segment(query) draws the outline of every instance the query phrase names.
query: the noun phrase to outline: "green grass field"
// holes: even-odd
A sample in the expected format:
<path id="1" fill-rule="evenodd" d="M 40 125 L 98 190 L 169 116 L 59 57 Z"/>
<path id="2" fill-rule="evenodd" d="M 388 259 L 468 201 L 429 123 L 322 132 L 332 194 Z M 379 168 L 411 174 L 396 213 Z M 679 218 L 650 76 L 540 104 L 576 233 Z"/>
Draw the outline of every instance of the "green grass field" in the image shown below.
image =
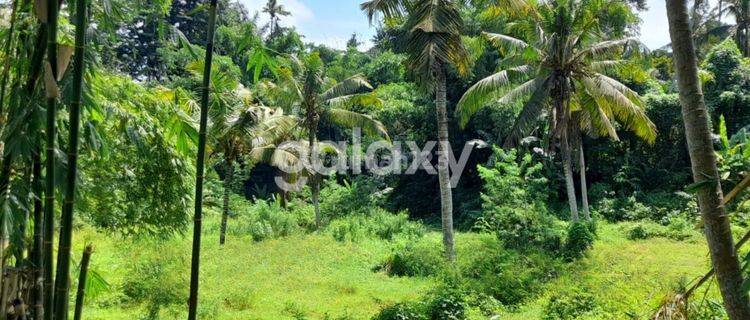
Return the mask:
<path id="1" fill-rule="evenodd" d="M 306 234 L 254 243 L 250 237 L 230 237 L 225 248 L 218 247 L 218 235 L 210 232 L 204 235 L 202 268 L 201 307 L 202 319 L 368 319 L 384 306 L 398 302 L 417 299 L 437 284 L 437 280 L 428 278 L 390 277 L 373 269 L 389 255 L 391 244 L 380 240 L 365 240 L 354 243 L 340 243 L 327 234 Z M 647 316 L 670 290 L 683 279 L 691 280 L 704 272 L 708 265 L 705 245 L 699 236 L 680 242 L 663 239 L 630 241 L 625 238 L 622 225 L 601 225 L 599 239 L 588 257 L 574 264 L 566 265 L 559 276 L 549 284 L 542 295 L 511 313 L 502 315 L 501 319 L 539 319 L 549 296 L 575 288 L 584 288 L 595 295 L 604 309 L 622 319 Z M 178 267 L 184 270 L 174 282 L 187 284 L 190 246 L 190 237 L 182 236 L 167 241 L 118 239 L 83 227 L 76 234 L 76 253 L 87 241 L 96 245 L 92 266 L 110 283 L 111 289 L 88 303 L 85 311 L 86 319 L 95 320 L 139 319 L 147 306 L 128 302 L 122 292 L 122 285 L 131 275 L 127 266 L 136 260 L 159 257 L 177 261 Z M 459 263 L 475 252 L 470 248 L 477 245 L 494 245 L 493 236 L 464 233 L 457 236 Z M 161 319 L 179 319 L 184 317 L 183 305 L 175 305 L 160 312 Z M 440 233 L 430 232 L 424 241 L 440 242 Z"/>

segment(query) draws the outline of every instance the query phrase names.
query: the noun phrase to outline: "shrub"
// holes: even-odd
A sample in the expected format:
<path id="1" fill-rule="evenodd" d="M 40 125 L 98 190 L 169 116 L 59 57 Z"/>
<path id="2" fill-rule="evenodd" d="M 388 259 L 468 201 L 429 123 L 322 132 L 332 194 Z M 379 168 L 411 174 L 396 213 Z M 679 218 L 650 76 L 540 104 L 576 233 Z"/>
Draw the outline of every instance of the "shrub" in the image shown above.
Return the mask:
<path id="1" fill-rule="evenodd" d="M 516 150 L 506 152 L 500 149 L 495 149 L 492 167 L 478 167 L 479 173 L 485 183 L 482 194 L 483 204 L 483 216 L 478 223 L 478 228 L 494 232 L 507 248 L 523 250 L 531 248 L 540 248 L 550 251 L 559 251 L 562 241 L 562 233 L 555 218 L 548 213 L 545 203 L 547 199 L 547 179 L 542 176 L 541 171 L 543 167 L 541 163 L 534 164 L 531 155 L 526 155 L 518 162 Z"/>
<path id="2" fill-rule="evenodd" d="M 444 267 L 444 259 L 441 251 L 441 247 L 432 242 L 424 241 L 419 242 L 408 241 L 397 244 L 392 253 L 384 263 L 378 268 L 385 271 L 392 276 L 430 276 L 437 275 Z"/>
<path id="3" fill-rule="evenodd" d="M 497 236 L 503 243 L 506 248 L 518 250 L 541 249 L 551 252 L 556 252 L 561 249 L 563 240 L 563 230 L 555 218 L 541 211 L 526 207 L 515 207 L 513 208 L 505 206 L 485 209 L 485 221 L 494 231 Z"/>
<path id="4" fill-rule="evenodd" d="M 690 238 L 695 234 L 692 224 L 684 218 L 678 217 L 672 217 L 666 226 L 650 221 L 646 220 L 639 222 L 627 229 L 626 235 L 629 240 L 643 240 L 660 237 L 680 241 Z"/>
<path id="5" fill-rule="evenodd" d="M 240 236 L 251 235 L 254 241 L 259 241 L 288 236 L 302 231 L 301 225 L 306 225 L 310 219 L 311 211 L 305 206 L 300 207 L 291 211 L 281 208 L 280 204 L 271 200 L 257 200 L 254 204 L 241 199 L 232 202 L 233 206 L 233 214 L 229 217 L 232 219 L 228 222 L 227 233 L 230 235 Z M 207 226 L 207 231 L 211 231 L 218 232 L 219 224 L 218 223 Z"/>
<path id="6" fill-rule="evenodd" d="M 479 311 L 483 315 L 487 317 L 491 317 L 497 315 L 505 309 L 503 304 L 498 300 L 494 297 L 483 293 L 475 293 L 470 295 L 467 299 L 469 305 L 473 308 Z"/>
<path id="7" fill-rule="evenodd" d="M 428 320 L 424 310 L 425 306 L 423 304 L 416 302 L 407 302 L 405 303 L 400 303 L 383 308 L 377 315 L 372 318 L 374 320 Z"/>
<path id="8" fill-rule="evenodd" d="M 430 319 L 461 320 L 466 319 L 466 314 L 468 307 L 465 297 L 465 293 L 459 289 L 453 286 L 442 286 L 435 290 L 429 294 L 429 302 L 427 306 L 427 313 Z"/>
<path id="9" fill-rule="evenodd" d="M 376 185 L 373 181 L 362 178 L 350 182 L 344 181 L 344 185 L 338 184 L 334 178 L 326 182 L 320 193 L 320 207 L 322 215 L 328 219 L 333 219 L 351 215 L 365 215 L 369 212 L 370 208 L 377 206 L 377 198 L 373 195 L 379 191 Z"/>
<path id="10" fill-rule="evenodd" d="M 183 266 L 178 264 L 179 259 L 163 253 L 168 252 L 168 248 L 163 248 L 166 250 L 157 250 L 161 254 L 157 256 L 143 258 L 138 262 L 128 267 L 130 276 L 125 278 L 122 289 L 126 297 L 135 303 L 143 304 L 147 307 L 145 318 L 150 320 L 159 319 L 159 313 L 162 309 L 181 304 L 185 296 L 187 296 L 187 282 L 180 276 L 185 274 Z"/>
<path id="11" fill-rule="evenodd" d="M 575 259 L 583 257 L 585 254 L 593 245 L 595 237 L 588 225 L 584 223 L 577 222 L 572 224 L 569 228 L 565 246 L 565 256 L 571 259 Z"/>
<path id="12" fill-rule="evenodd" d="M 518 305 L 540 293 L 546 283 L 554 277 L 560 264 L 549 255 L 544 253 L 526 252 L 522 254 L 500 248 L 485 250 L 479 253 L 461 269 L 464 284 L 474 292 L 492 297 L 504 305 L 509 306 Z"/>
<path id="13" fill-rule="evenodd" d="M 545 307 L 542 320 L 575 320 L 600 313 L 600 309 L 593 295 L 578 290 L 571 293 L 567 293 L 560 295 L 553 296 Z"/>
<path id="14" fill-rule="evenodd" d="M 400 236 L 410 239 L 415 239 L 423 236 L 426 231 L 425 227 L 421 223 L 410 221 L 407 214 L 403 212 L 397 214 L 393 214 L 381 208 L 372 208 L 367 216 L 352 216 L 333 221 L 329 227 L 334 238 L 339 241 L 358 241 L 366 237 L 373 237 L 385 240 L 393 240 L 396 236 Z"/>

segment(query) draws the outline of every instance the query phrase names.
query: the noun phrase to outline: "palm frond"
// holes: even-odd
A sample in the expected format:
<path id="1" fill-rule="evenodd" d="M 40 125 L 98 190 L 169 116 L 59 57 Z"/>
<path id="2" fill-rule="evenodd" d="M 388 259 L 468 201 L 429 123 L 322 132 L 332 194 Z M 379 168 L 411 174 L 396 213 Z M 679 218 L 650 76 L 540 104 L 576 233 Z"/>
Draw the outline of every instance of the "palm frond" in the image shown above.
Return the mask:
<path id="1" fill-rule="evenodd" d="M 615 80 L 599 74 L 595 76 L 583 78 L 581 82 L 588 93 L 604 111 L 605 113 L 610 114 L 627 129 L 633 132 L 639 137 L 650 143 L 654 142 L 656 138 L 656 127 L 647 116 L 641 106 L 642 102 L 636 93 L 626 87 Z"/>
<path id="2" fill-rule="evenodd" d="M 641 41 L 634 37 L 629 37 L 627 38 L 613 40 L 603 41 L 593 45 L 581 51 L 576 55 L 576 59 L 585 58 L 593 58 L 605 56 L 605 55 L 615 53 L 625 49 L 628 45 L 635 46 L 641 46 Z"/>
<path id="3" fill-rule="evenodd" d="M 328 105 L 333 108 L 342 108 L 354 106 L 360 106 L 365 107 L 372 106 L 379 107 L 383 105 L 383 101 L 379 98 L 377 96 L 374 91 L 369 93 L 348 95 L 335 98 L 328 100 Z"/>
<path id="4" fill-rule="evenodd" d="M 457 105 L 456 111 L 460 118 L 461 125 L 465 126 L 473 115 L 480 109 L 486 105 L 488 101 L 498 99 L 504 91 L 510 89 L 515 79 L 524 77 L 534 70 L 528 66 L 520 66 L 501 71 L 486 78 L 481 80 L 468 89 Z"/>
<path id="5" fill-rule="evenodd" d="M 522 51 L 530 46 L 524 41 L 508 35 L 493 33 L 483 32 L 484 37 L 492 44 L 496 47 L 508 50 L 515 51 Z"/>
<path id="6" fill-rule="evenodd" d="M 371 136 L 378 136 L 389 139 L 387 130 L 382 123 L 372 118 L 371 116 L 350 111 L 342 109 L 331 108 L 322 114 L 322 119 L 344 127 L 355 128 L 361 128 L 364 133 Z"/>
<path id="7" fill-rule="evenodd" d="M 409 12 L 409 19 L 406 25 L 409 31 L 406 50 L 409 54 L 409 67 L 416 74 L 420 76 L 420 81 L 424 84 L 430 84 L 433 80 L 435 68 L 448 64 L 453 65 L 459 73 L 463 75 L 468 73 L 470 62 L 469 56 L 464 46 L 461 38 L 462 22 L 459 9 L 453 1 L 447 0 L 433 0 L 416 2 Z"/>
<path id="8" fill-rule="evenodd" d="M 367 16 L 370 23 L 374 21 L 376 17 L 379 13 L 384 15 L 386 19 L 390 19 L 399 17 L 403 16 L 405 11 L 404 4 L 404 0 L 372 0 L 364 2 L 360 6 L 361 10 L 364 11 Z"/>
<path id="9" fill-rule="evenodd" d="M 321 95 L 321 101 L 327 102 L 332 99 L 363 92 L 364 91 L 369 91 L 374 90 L 372 86 L 362 74 L 356 75 L 344 80 L 330 88 Z"/>
<path id="10" fill-rule="evenodd" d="M 518 141 L 524 138 L 528 133 L 536 124 L 536 122 L 544 112 L 548 105 L 548 100 L 550 96 L 550 88 L 549 81 L 545 81 L 545 83 L 536 90 L 525 104 L 520 114 L 517 118 L 509 136 L 506 140 L 505 145 L 508 146 L 513 146 Z"/>

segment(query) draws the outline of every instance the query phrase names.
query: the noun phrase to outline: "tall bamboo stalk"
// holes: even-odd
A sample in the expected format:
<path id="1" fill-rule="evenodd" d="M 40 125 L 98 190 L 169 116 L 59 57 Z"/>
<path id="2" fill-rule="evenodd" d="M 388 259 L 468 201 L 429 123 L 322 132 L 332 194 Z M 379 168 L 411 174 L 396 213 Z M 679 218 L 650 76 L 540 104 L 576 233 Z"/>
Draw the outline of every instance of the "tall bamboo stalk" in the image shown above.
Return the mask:
<path id="1" fill-rule="evenodd" d="M 210 85 L 213 55 L 214 45 L 214 37 L 218 7 L 218 0 L 210 0 L 209 10 L 208 31 L 202 89 L 201 111 L 200 120 L 198 154 L 196 164 L 196 175 L 194 221 L 193 240 L 191 270 L 190 292 L 188 303 L 188 320 L 196 320 L 197 314 L 199 283 L 202 219 L 203 186 L 205 171 L 205 154 L 207 135 L 207 127 L 210 91 Z"/>
<path id="2" fill-rule="evenodd" d="M 57 268 L 55 286 L 54 313 L 56 320 L 66 320 L 68 315 L 70 280 L 68 276 L 70 272 L 71 249 L 76 186 L 80 121 L 80 108 L 82 104 L 82 94 L 84 81 L 87 15 L 87 7 L 86 0 L 77 0 L 75 21 L 76 29 L 72 89 L 72 99 L 69 112 L 69 144 L 67 154 L 68 173 L 66 177 L 65 198 L 62 209 L 60 235 L 58 249 Z"/>
<path id="3" fill-rule="evenodd" d="M 43 314 L 43 279 L 43 231 L 44 225 L 42 200 L 41 199 L 43 190 L 41 182 L 41 150 L 38 144 L 32 156 L 32 170 L 33 178 L 32 185 L 34 197 L 33 220 L 34 218 L 33 245 L 33 253 L 32 258 L 33 270 L 33 283 L 31 299 L 32 299 L 34 319 L 41 319 Z M 42 143 L 38 138 L 37 143 Z"/>
<path id="4" fill-rule="evenodd" d="M 86 285 L 88 272 L 90 261 L 91 256 L 93 252 L 93 246 L 88 244 L 84 250 L 81 262 L 81 266 L 79 275 L 78 288 L 76 296 L 76 300 L 74 316 L 74 320 L 80 320 L 82 316 L 83 307 L 86 289 Z"/>
<path id="5" fill-rule="evenodd" d="M 8 32 L 3 53 L 5 62 L 4 63 L 2 73 L 2 80 L 0 80 L 0 125 L 4 125 L 4 120 L 3 115 L 5 102 L 6 88 L 9 76 L 10 71 L 11 59 L 10 55 L 12 46 L 16 20 L 17 14 L 18 0 L 13 0 L 12 5 L 10 23 Z"/>
<path id="6" fill-rule="evenodd" d="M 52 280 L 54 223 L 55 203 L 55 155 L 56 121 L 58 90 L 56 82 L 57 76 L 57 39 L 59 6 L 57 0 L 47 0 L 47 55 L 48 63 L 46 87 L 47 94 L 46 150 L 45 206 L 44 211 L 45 228 L 44 243 L 44 291 L 45 295 L 44 304 L 47 311 L 44 316 L 44 320 L 53 320 L 54 316 L 50 309 L 53 304 L 54 294 L 52 288 L 53 284 Z"/>

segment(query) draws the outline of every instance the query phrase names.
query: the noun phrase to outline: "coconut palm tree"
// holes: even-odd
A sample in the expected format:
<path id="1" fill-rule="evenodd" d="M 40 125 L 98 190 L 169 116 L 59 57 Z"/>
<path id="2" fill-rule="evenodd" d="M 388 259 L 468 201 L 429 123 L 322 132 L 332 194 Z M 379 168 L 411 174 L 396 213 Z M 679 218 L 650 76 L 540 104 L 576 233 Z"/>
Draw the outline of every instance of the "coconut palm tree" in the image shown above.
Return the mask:
<path id="1" fill-rule="evenodd" d="M 439 144 L 438 161 L 438 168 L 441 202 L 441 215 L 445 258 L 449 261 L 455 261 L 453 221 L 453 203 L 449 169 L 449 140 L 447 102 L 446 68 L 451 65 L 461 74 L 465 74 L 469 64 L 468 54 L 461 40 L 462 22 L 457 1 L 445 0 L 372 0 L 362 3 L 361 8 L 372 22 L 379 12 L 387 19 L 396 18 L 405 18 L 404 29 L 404 43 L 406 43 L 407 63 L 408 67 L 417 77 L 421 85 L 434 93 L 438 125 L 438 140 Z"/>
<path id="2" fill-rule="evenodd" d="M 578 221 L 579 217 L 572 168 L 571 141 L 572 112 L 582 109 L 583 121 L 608 132 L 614 132 L 613 120 L 650 142 L 655 141 L 656 127 L 645 114 L 643 102 L 637 93 L 605 74 L 618 66 L 623 61 L 610 59 L 612 55 L 621 54 L 627 45 L 634 45 L 638 42 L 632 38 L 601 41 L 602 36 L 597 30 L 594 16 L 597 8 L 574 0 L 557 0 L 539 6 L 530 16 L 525 34 L 527 42 L 508 35 L 484 33 L 488 40 L 511 55 L 510 61 L 521 61 L 516 65 L 509 66 L 501 65 L 502 70 L 478 82 L 467 91 L 460 101 L 457 110 L 463 125 L 467 124 L 472 115 L 487 104 L 496 101 L 503 105 L 523 102 L 523 108 L 515 123 L 507 144 L 511 145 L 527 134 L 541 116 L 547 114 L 549 123 L 549 144 L 559 138 L 563 159 L 564 173 L 572 220 Z"/>
<path id="3" fill-rule="evenodd" d="M 694 178 L 698 187 L 697 194 L 713 265 L 728 316 L 731 320 L 750 319 L 750 302 L 744 281 L 731 230 L 730 219 L 725 210 L 716 156 L 712 140 L 707 111 L 698 74 L 698 61 L 692 39 L 687 6 L 684 0 L 667 0 L 666 5 L 674 56 L 680 99 L 682 105 L 689 153 L 691 158 Z"/>
<path id="4" fill-rule="evenodd" d="M 355 75 L 338 83 L 326 78 L 324 64 L 320 57 L 318 52 L 314 52 L 300 59 L 293 57 L 288 59 L 292 66 L 278 71 L 280 85 L 272 87 L 273 94 L 281 99 L 288 108 L 298 111 L 298 126 L 305 129 L 309 159 L 308 165 L 315 163 L 314 158 L 316 149 L 322 145 L 317 142 L 318 126 L 321 121 L 347 128 L 361 128 L 363 133 L 374 136 L 388 137 L 386 129 L 381 123 L 370 116 L 347 110 L 341 107 L 354 104 L 378 104 L 379 100 L 370 93 L 373 88 L 362 75 Z M 322 222 L 322 217 L 319 206 L 320 183 L 318 174 L 311 168 L 306 168 L 309 175 L 313 203 L 316 215 L 316 226 L 320 229 Z"/>
<path id="5" fill-rule="evenodd" d="M 284 116 L 282 110 L 252 105 L 250 100 L 241 104 L 241 109 L 233 112 L 225 119 L 221 129 L 217 128 L 213 129 L 212 139 L 214 148 L 212 153 L 221 155 L 224 171 L 224 181 L 223 208 L 220 231 L 220 245 L 225 244 L 230 202 L 229 196 L 234 176 L 234 165 L 242 156 L 250 153 L 254 143 L 264 140 L 269 136 L 276 136 L 292 130 L 296 125 L 293 118 Z"/>
<path id="6" fill-rule="evenodd" d="M 211 73 L 213 60 L 214 40 L 218 7 L 218 0 L 210 0 L 208 8 L 208 13 L 209 17 L 207 26 L 208 30 L 201 95 L 201 105 L 199 131 L 198 154 L 196 164 L 196 177 L 193 240 L 191 267 L 191 271 L 190 290 L 188 302 L 188 320 L 196 320 L 197 314 L 200 268 L 201 235 L 202 227 L 203 186 L 205 170 L 205 161 L 207 138 L 208 117 L 210 102 Z"/>
<path id="7" fill-rule="evenodd" d="M 73 223 L 73 213 L 75 202 L 80 122 L 85 66 L 86 32 L 88 15 L 86 0 L 77 0 L 75 4 L 75 23 L 76 27 L 75 46 L 75 60 L 73 68 L 72 91 L 72 98 L 69 111 L 69 143 L 67 155 L 67 165 L 68 171 L 66 176 L 65 197 L 62 210 L 60 235 L 58 247 L 57 267 L 55 287 L 54 313 L 57 319 L 67 320 L 69 301 L 71 252 Z"/>
<path id="8" fill-rule="evenodd" d="M 269 14 L 270 18 L 270 23 L 269 21 L 270 29 L 270 36 L 275 37 L 281 29 L 279 23 L 282 16 L 290 16 L 291 12 L 287 11 L 283 5 L 278 3 L 278 0 L 268 0 L 264 8 L 263 7 L 263 12 Z"/>
<path id="9" fill-rule="evenodd" d="M 746 57 L 750 56 L 750 0 L 731 0 L 726 2 L 726 7 L 720 10 L 720 16 L 722 16 L 725 12 L 735 18 L 735 25 L 730 31 L 734 36 L 735 40 L 743 55 Z"/>

